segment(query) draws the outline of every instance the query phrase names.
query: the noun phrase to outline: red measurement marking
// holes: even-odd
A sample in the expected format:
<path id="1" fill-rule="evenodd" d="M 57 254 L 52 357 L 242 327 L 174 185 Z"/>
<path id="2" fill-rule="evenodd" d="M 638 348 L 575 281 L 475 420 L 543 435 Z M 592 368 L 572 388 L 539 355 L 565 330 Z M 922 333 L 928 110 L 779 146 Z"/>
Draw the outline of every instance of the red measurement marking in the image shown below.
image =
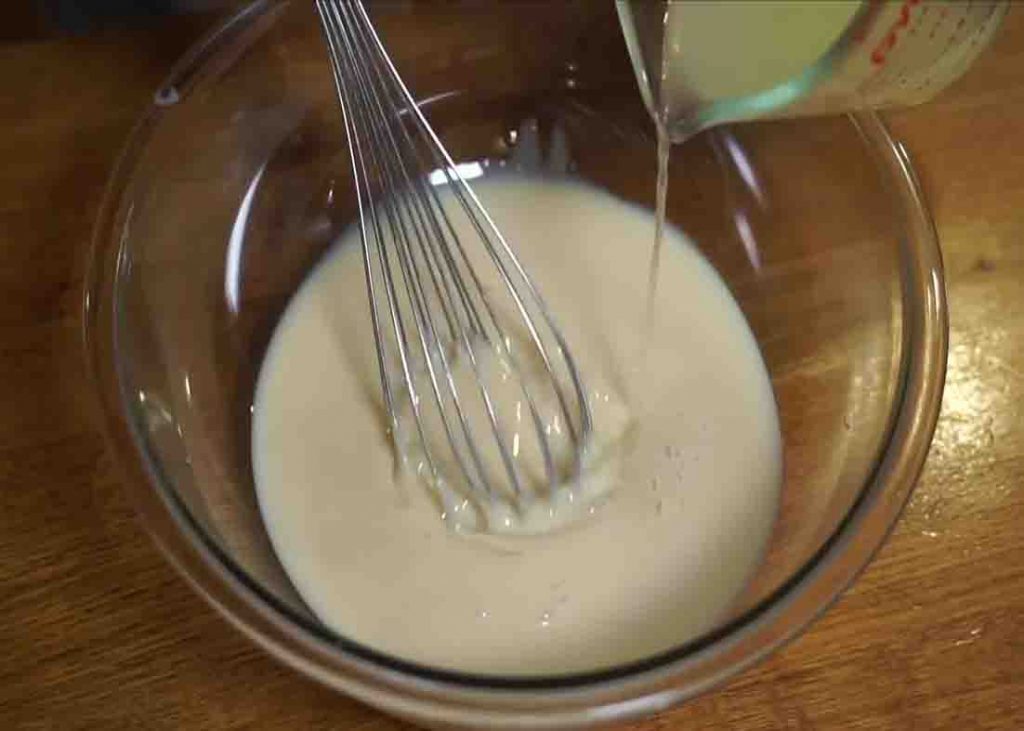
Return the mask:
<path id="1" fill-rule="evenodd" d="M 884 65 L 888 53 L 896 43 L 897 36 L 895 29 L 889 31 L 886 35 L 873 51 L 871 55 L 871 61 L 877 65 Z"/>
<path id="2" fill-rule="evenodd" d="M 911 8 L 920 4 L 921 0 L 904 0 L 901 6 L 899 16 L 882 39 L 873 50 L 870 57 L 872 64 L 879 66 L 884 65 L 890 52 L 896 44 L 902 31 L 910 26 L 911 16 Z"/>

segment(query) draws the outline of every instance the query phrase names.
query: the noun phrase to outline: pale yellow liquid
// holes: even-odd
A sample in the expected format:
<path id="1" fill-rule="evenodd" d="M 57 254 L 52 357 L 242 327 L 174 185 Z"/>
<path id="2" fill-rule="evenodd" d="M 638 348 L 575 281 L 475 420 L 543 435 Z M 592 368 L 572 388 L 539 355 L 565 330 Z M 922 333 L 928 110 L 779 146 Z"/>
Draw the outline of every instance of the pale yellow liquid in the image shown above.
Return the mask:
<path id="1" fill-rule="evenodd" d="M 542 535 L 459 535 L 439 518 L 437 506 L 422 481 L 397 478 L 391 449 L 381 425 L 380 393 L 357 234 L 349 232 L 296 294 L 276 329 L 259 378 L 254 411 L 253 461 L 259 504 L 274 548 L 297 589 L 320 619 L 340 634 L 397 657 L 448 669 L 489 674 L 527 675 L 589 671 L 640 659 L 690 640 L 723 620 L 760 562 L 775 519 L 781 478 L 781 438 L 771 386 L 752 333 L 721 279 L 679 231 L 666 227 L 653 325 L 644 333 L 651 215 L 580 183 L 511 177 L 474 186 L 556 314 L 586 381 L 598 433 L 618 435 L 602 444 L 611 492 L 566 529 Z"/>
<path id="2" fill-rule="evenodd" d="M 664 60 L 667 70 L 662 101 L 672 118 L 703 103 L 761 93 L 796 77 L 817 63 L 839 38 L 862 5 L 858 0 L 686 0 L 669 4 L 665 15 Z"/>

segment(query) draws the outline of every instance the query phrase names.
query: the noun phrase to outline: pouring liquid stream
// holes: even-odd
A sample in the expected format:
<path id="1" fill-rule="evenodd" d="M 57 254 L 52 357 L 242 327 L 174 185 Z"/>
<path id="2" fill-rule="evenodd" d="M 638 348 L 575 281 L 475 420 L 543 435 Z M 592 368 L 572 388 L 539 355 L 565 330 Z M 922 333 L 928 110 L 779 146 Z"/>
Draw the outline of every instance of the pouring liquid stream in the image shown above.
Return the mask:
<path id="1" fill-rule="evenodd" d="M 668 168 L 671 145 L 669 130 L 670 111 L 667 99 L 659 93 L 660 98 L 656 102 L 656 112 L 653 116 L 655 121 L 657 145 L 655 211 L 655 225 L 654 238 L 648 271 L 647 292 L 647 303 L 645 311 L 645 328 L 644 349 L 647 349 L 654 326 L 655 306 L 661 253 L 665 229 L 668 182 Z M 669 56 L 667 52 L 669 34 L 665 32 L 662 37 L 662 59 L 660 71 L 661 79 L 660 89 L 665 89 L 669 71 Z M 670 13 L 666 7 L 662 22 L 667 26 Z"/>
<path id="2" fill-rule="evenodd" d="M 666 209 L 668 182 L 668 164 L 671 143 L 665 122 L 662 118 L 657 124 L 657 164 L 656 199 L 655 203 L 656 213 L 654 238 L 648 270 L 646 318 L 645 327 L 647 334 L 645 341 L 649 339 L 649 334 L 653 327 L 653 321 L 655 314 L 655 304 L 659 271 L 659 265 L 666 221 Z"/>

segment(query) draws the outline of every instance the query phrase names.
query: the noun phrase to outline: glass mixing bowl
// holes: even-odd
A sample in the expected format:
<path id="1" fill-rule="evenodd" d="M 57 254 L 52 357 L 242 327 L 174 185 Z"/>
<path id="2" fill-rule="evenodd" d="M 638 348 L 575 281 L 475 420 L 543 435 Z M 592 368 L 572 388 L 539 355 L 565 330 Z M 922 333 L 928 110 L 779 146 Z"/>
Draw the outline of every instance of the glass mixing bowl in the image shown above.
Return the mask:
<path id="1" fill-rule="evenodd" d="M 704 691 L 795 636 L 847 586 L 881 544 L 907 499 L 925 457 L 939 408 L 947 343 L 946 308 L 937 239 L 905 152 L 873 114 L 717 128 L 674 148 L 667 216 L 690 235 L 731 288 L 759 343 L 775 389 L 784 441 L 784 484 L 775 534 L 756 577 L 717 629 L 641 662 L 572 676 L 474 676 L 406 663 L 329 631 L 305 606 L 273 554 L 255 500 L 249 450 L 253 385 L 274 324 L 301 281 L 356 214 L 342 122 L 314 14 L 309 5 L 259 2 L 248 7 L 195 47 L 174 69 L 126 145 L 99 218 L 85 303 L 87 347 L 113 450 L 125 467 L 127 484 L 148 527 L 171 561 L 224 616 L 274 656 L 318 681 L 418 723 L 462 727 L 575 727 L 645 715 Z M 575 176 L 649 209 L 654 199 L 655 161 L 652 127 L 641 104 L 611 3 L 402 4 L 380 7 L 378 24 L 399 66 L 457 161 L 477 164 L 481 175 L 509 166 Z"/>

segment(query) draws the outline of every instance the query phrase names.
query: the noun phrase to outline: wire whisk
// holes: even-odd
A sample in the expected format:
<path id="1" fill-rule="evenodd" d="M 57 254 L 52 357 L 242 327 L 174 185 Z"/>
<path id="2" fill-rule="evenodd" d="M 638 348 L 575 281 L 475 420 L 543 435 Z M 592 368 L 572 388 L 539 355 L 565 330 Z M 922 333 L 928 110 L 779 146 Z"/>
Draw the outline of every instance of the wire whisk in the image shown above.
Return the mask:
<path id="1" fill-rule="evenodd" d="M 510 524 L 525 506 L 577 480 L 592 427 L 592 416 L 581 377 L 565 340 L 527 272 L 441 142 L 397 72 L 361 0 L 316 0 L 342 113 L 355 186 L 367 292 L 387 424 L 398 455 L 422 474 L 438 499 L 444 516 L 460 526 L 489 531 Z"/>

